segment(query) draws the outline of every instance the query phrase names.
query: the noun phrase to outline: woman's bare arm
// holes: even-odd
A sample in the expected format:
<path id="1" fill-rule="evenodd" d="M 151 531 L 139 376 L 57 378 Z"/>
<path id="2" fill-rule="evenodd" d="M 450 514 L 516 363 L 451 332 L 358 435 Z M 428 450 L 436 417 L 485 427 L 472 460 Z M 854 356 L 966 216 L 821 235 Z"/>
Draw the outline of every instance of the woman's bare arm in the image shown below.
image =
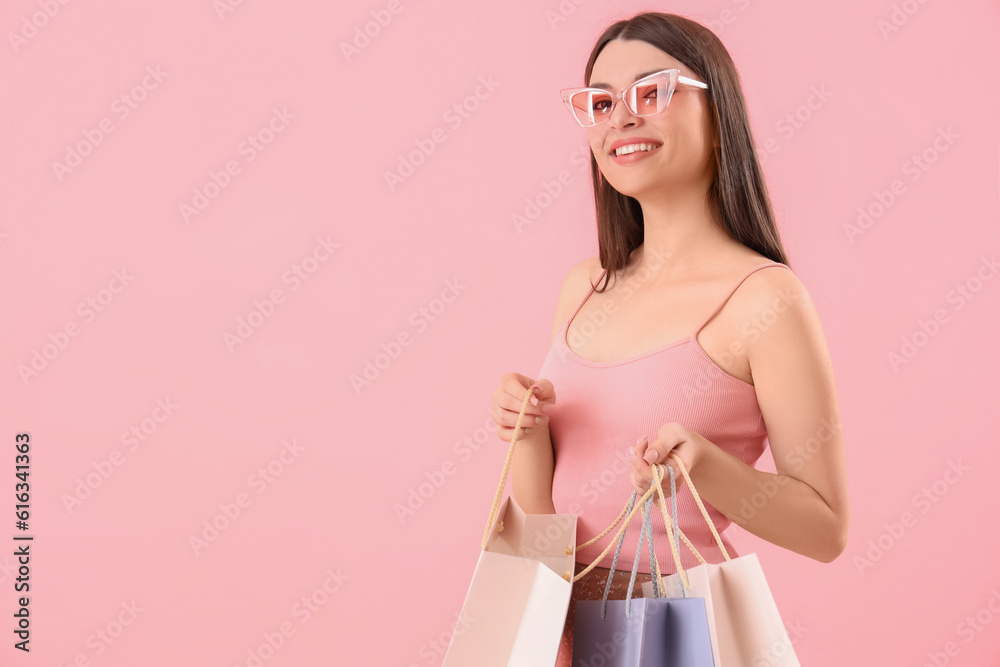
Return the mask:
<path id="1" fill-rule="evenodd" d="M 777 473 L 759 471 L 717 447 L 706 446 L 690 476 L 703 498 L 735 523 L 765 540 L 825 563 L 839 557 L 846 545 L 850 518 L 844 446 L 831 360 L 816 308 L 800 280 L 789 271 L 763 271 L 741 313 L 747 349 L 758 402 L 766 426 Z"/>
<path id="2" fill-rule="evenodd" d="M 511 468 L 513 494 L 518 505 L 527 513 L 556 513 L 552 499 L 552 483 L 554 467 L 554 453 L 548 423 L 532 427 L 528 436 L 519 439 L 515 445 Z M 555 341 L 556 334 L 576 304 L 584 298 L 585 290 L 590 290 L 591 278 L 597 258 L 590 258 L 579 263 L 571 269 L 563 283 L 558 300 L 550 344 Z M 554 387 L 557 399 L 559 387 Z"/>

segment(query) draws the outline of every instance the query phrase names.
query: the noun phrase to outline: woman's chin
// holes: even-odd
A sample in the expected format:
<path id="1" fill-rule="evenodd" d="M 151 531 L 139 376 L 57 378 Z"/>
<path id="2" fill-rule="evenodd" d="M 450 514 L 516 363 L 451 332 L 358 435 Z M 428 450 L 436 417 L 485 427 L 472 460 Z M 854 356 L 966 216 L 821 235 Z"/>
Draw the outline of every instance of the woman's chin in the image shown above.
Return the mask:
<path id="1" fill-rule="evenodd" d="M 606 179 L 609 184 L 620 194 L 637 199 L 641 199 L 650 193 L 658 190 L 662 191 L 662 184 L 658 184 L 645 179 L 632 178 L 628 179 L 617 179 L 614 181 Z"/>

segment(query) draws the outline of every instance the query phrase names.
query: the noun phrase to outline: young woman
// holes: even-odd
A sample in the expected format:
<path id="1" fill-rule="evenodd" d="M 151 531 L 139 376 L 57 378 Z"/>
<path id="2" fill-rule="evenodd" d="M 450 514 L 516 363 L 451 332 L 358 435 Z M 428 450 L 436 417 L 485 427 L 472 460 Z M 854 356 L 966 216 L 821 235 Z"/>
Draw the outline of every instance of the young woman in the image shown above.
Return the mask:
<path id="1" fill-rule="evenodd" d="M 734 522 L 762 539 L 822 562 L 834 561 L 846 545 L 849 517 L 844 455 L 834 377 L 821 324 L 809 295 L 786 261 L 755 149 L 737 70 L 724 46 L 708 28 L 681 16 L 646 12 L 610 25 L 597 41 L 586 66 L 583 88 L 563 90 L 563 100 L 589 139 L 600 256 L 580 262 L 567 275 L 557 305 L 552 344 L 536 380 L 517 373 L 506 373 L 492 395 L 499 436 L 509 442 L 526 391 L 533 392 L 512 464 L 514 500 L 528 513 L 577 513 L 578 544 L 590 540 L 613 522 L 634 490 L 644 494 L 652 480 L 651 463 L 666 463 L 683 479 L 668 454 L 676 454 L 686 466 L 731 556 L 737 555 L 723 529 Z M 709 562 L 724 560 L 688 490 L 678 487 L 679 527 Z M 570 665 L 575 600 L 602 598 L 611 555 L 575 584 L 557 665 Z M 641 521 L 630 522 L 610 597 L 624 599 Z M 658 559 L 665 575 L 674 571 L 664 527 L 654 522 Z M 607 544 L 607 538 L 576 553 L 577 573 L 594 561 Z M 762 472 L 753 467 L 769 443 L 777 474 Z M 642 553 L 633 595 L 641 595 L 641 583 L 650 580 L 650 564 Z M 685 548 L 682 565 L 697 566 L 696 558 Z"/>

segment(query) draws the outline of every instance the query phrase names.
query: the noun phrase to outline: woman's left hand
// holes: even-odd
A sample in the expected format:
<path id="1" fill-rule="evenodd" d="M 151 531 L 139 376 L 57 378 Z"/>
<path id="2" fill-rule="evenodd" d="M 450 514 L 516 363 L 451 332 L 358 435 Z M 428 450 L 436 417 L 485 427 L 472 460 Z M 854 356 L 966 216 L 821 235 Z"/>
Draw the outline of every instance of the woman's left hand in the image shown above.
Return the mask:
<path id="1" fill-rule="evenodd" d="M 654 441 L 649 444 L 647 436 L 643 436 L 634 447 L 633 464 L 631 479 L 634 488 L 641 498 L 652 485 L 652 464 L 657 463 L 669 465 L 673 468 L 678 485 L 682 483 L 683 478 L 676 464 L 669 455 L 673 453 L 680 458 L 688 472 L 692 475 L 708 446 L 712 446 L 711 442 L 696 432 L 690 431 L 679 423 L 671 422 L 661 426 Z M 664 485 L 669 484 L 669 477 L 664 476 Z M 669 486 L 665 486 L 665 495 L 669 495 Z"/>

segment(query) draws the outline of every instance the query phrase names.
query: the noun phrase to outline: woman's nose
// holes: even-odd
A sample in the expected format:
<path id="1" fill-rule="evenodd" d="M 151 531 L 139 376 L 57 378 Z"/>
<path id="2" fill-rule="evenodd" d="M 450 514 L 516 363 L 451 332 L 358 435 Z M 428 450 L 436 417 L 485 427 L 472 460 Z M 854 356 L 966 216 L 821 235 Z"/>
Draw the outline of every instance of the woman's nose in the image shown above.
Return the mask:
<path id="1" fill-rule="evenodd" d="M 632 125 L 636 123 L 637 117 L 633 115 L 623 99 L 618 99 L 612 112 L 609 122 L 616 128 Z"/>

